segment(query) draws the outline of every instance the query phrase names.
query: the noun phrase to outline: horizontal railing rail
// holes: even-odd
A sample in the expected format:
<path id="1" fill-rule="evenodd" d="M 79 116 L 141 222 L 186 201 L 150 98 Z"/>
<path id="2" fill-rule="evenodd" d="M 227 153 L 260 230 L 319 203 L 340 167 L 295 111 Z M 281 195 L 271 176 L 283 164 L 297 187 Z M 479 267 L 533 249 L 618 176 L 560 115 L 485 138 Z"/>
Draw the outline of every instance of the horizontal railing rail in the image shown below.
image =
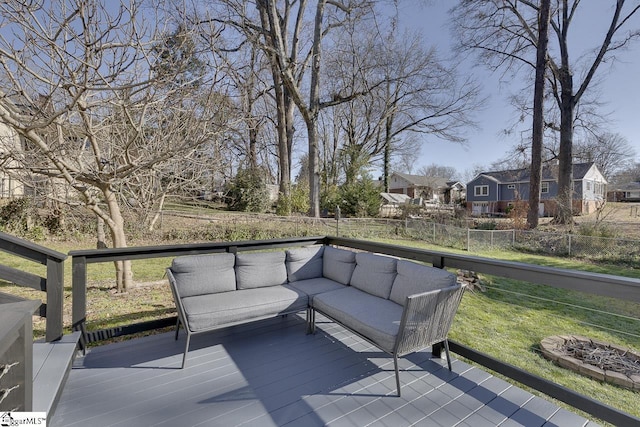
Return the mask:
<path id="1" fill-rule="evenodd" d="M 0 279 L 5 280 L 20 286 L 27 287 L 41 291 L 46 292 L 46 302 L 40 306 L 39 314 L 46 318 L 46 341 L 50 342 L 60 339 L 63 333 L 64 269 L 64 262 L 67 258 L 67 255 L 0 231 L 0 250 L 46 266 L 46 278 L 4 265 L 0 265 Z"/>
<path id="2" fill-rule="evenodd" d="M 322 243 L 395 256 L 429 263 L 438 268 L 462 269 L 549 286 L 631 301 L 640 302 L 640 280 L 613 275 L 594 273 L 465 255 L 454 254 L 362 240 L 336 237 L 308 237 L 299 238 L 219 243 L 212 243 L 72 251 L 73 287 L 73 324 L 75 329 L 83 331 L 83 343 L 87 343 L 86 313 L 87 264 L 101 262 L 223 252 L 234 252 L 300 246 Z M 459 343 L 452 342 L 451 350 L 466 358 L 610 423 L 617 425 L 640 425 L 640 419 L 629 414 L 530 373 L 525 370 L 503 362 Z M 175 317 L 164 322 L 146 322 L 147 329 L 175 324 Z M 114 336 L 110 331 L 98 331 L 93 333 L 93 340 Z M 135 332 L 140 330 L 132 327 L 123 327 L 121 331 Z"/>
<path id="3" fill-rule="evenodd" d="M 640 280 L 620 276 L 543 266 L 532 264 L 435 251 L 347 238 L 327 237 L 327 243 L 342 246 L 427 262 L 439 268 L 451 268 L 469 270 L 481 273 L 550 286 L 636 302 L 640 302 Z"/>

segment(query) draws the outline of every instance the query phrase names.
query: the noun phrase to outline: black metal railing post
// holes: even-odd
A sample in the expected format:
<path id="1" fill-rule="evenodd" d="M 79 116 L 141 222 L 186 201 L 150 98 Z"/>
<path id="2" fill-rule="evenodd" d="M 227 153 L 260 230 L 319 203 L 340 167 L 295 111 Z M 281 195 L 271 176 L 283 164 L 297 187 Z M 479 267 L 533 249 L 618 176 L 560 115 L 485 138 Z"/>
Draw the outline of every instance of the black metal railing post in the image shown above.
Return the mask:
<path id="1" fill-rule="evenodd" d="M 0 250 L 46 266 L 47 270 L 46 277 L 43 277 L 7 266 L 0 266 L 0 278 L 11 282 L 19 286 L 29 287 L 37 290 L 46 292 L 46 303 L 42 304 L 40 310 L 40 315 L 46 317 L 46 340 L 49 342 L 61 339 L 63 332 L 64 272 L 64 265 L 67 255 L 0 231 Z"/>
<path id="2" fill-rule="evenodd" d="M 86 257 L 82 256 L 72 256 L 72 325 L 73 331 L 81 331 L 80 346 L 85 352 L 87 342 L 85 322 L 86 324 L 86 317 L 87 297 L 86 299 L 87 268 Z"/>

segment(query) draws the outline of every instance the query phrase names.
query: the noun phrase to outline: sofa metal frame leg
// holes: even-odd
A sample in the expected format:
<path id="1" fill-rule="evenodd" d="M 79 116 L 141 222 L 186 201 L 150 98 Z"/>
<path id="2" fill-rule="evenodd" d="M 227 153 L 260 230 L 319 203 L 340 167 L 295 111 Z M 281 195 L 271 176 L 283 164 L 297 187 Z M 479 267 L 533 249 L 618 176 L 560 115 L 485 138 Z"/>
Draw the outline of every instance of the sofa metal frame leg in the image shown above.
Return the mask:
<path id="1" fill-rule="evenodd" d="M 393 355 L 394 361 L 395 374 L 396 380 L 397 392 L 397 396 L 401 398 L 401 389 L 399 375 L 398 360 L 398 356 L 395 354 Z"/>
<path id="2" fill-rule="evenodd" d="M 185 365 L 187 356 L 190 342 L 191 334 L 187 333 L 186 344 L 182 362 L 181 370 L 182 369 L 186 366 Z"/>
<path id="3" fill-rule="evenodd" d="M 307 335 L 312 334 L 312 310 L 311 308 L 307 308 L 306 313 L 306 322 L 307 328 L 306 333 Z"/>
<path id="4" fill-rule="evenodd" d="M 445 351 L 446 356 L 449 370 L 452 371 L 452 367 L 450 354 L 448 340 L 445 339 L 443 343 L 444 343 Z"/>
<path id="5" fill-rule="evenodd" d="M 175 340 L 178 340 L 180 325 L 180 319 L 178 316 L 176 324 Z"/>

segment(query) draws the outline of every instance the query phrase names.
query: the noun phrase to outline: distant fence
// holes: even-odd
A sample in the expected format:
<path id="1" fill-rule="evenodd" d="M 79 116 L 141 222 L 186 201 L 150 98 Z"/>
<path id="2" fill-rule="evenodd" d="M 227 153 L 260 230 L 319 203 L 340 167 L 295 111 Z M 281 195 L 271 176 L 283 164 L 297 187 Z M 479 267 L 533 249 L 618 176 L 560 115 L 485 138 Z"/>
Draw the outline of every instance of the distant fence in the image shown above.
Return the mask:
<path id="1" fill-rule="evenodd" d="M 640 264 L 640 240 L 602 237 L 571 234 L 552 233 L 526 230 L 480 230 L 444 225 L 418 220 L 407 220 L 406 227 L 406 233 L 411 237 L 435 244 L 473 252 L 495 249 L 511 249 L 525 252 L 538 253 L 547 255 L 566 256 L 596 260 L 618 262 L 628 262 Z"/>
<path id="2" fill-rule="evenodd" d="M 417 218 L 404 220 L 377 218 L 343 218 L 338 221 L 333 218 L 285 217 L 255 214 L 241 215 L 230 215 L 221 221 L 208 215 L 197 215 L 166 211 L 165 215 L 186 216 L 196 219 L 207 220 L 227 228 L 228 233 L 221 237 L 233 240 L 256 239 L 266 239 L 275 237 L 329 235 L 343 237 L 372 239 L 371 238 L 394 240 L 407 237 L 440 246 L 477 253 L 488 250 L 509 250 L 555 256 L 567 256 L 599 261 L 620 262 L 640 265 L 640 240 L 602 237 L 523 230 L 482 230 L 466 227 L 466 221 L 450 224 L 441 224 Z M 281 232 L 282 236 L 274 236 L 272 231 L 276 228 Z M 247 227 L 254 228 L 247 233 Z M 259 230 L 264 228 L 264 234 Z"/>

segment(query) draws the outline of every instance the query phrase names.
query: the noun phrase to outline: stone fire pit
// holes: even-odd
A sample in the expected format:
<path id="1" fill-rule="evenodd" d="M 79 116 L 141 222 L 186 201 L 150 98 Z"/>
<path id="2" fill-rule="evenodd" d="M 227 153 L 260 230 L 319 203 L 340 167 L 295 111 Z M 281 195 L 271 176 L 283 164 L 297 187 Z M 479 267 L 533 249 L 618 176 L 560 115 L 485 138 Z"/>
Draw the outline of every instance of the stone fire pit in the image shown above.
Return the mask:
<path id="1" fill-rule="evenodd" d="M 548 337 L 542 340 L 541 345 L 542 353 L 546 358 L 555 362 L 559 365 L 601 381 L 609 382 L 636 391 L 640 391 L 640 354 L 628 349 L 608 343 L 601 342 L 580 336 L 567 335 Z"/>

